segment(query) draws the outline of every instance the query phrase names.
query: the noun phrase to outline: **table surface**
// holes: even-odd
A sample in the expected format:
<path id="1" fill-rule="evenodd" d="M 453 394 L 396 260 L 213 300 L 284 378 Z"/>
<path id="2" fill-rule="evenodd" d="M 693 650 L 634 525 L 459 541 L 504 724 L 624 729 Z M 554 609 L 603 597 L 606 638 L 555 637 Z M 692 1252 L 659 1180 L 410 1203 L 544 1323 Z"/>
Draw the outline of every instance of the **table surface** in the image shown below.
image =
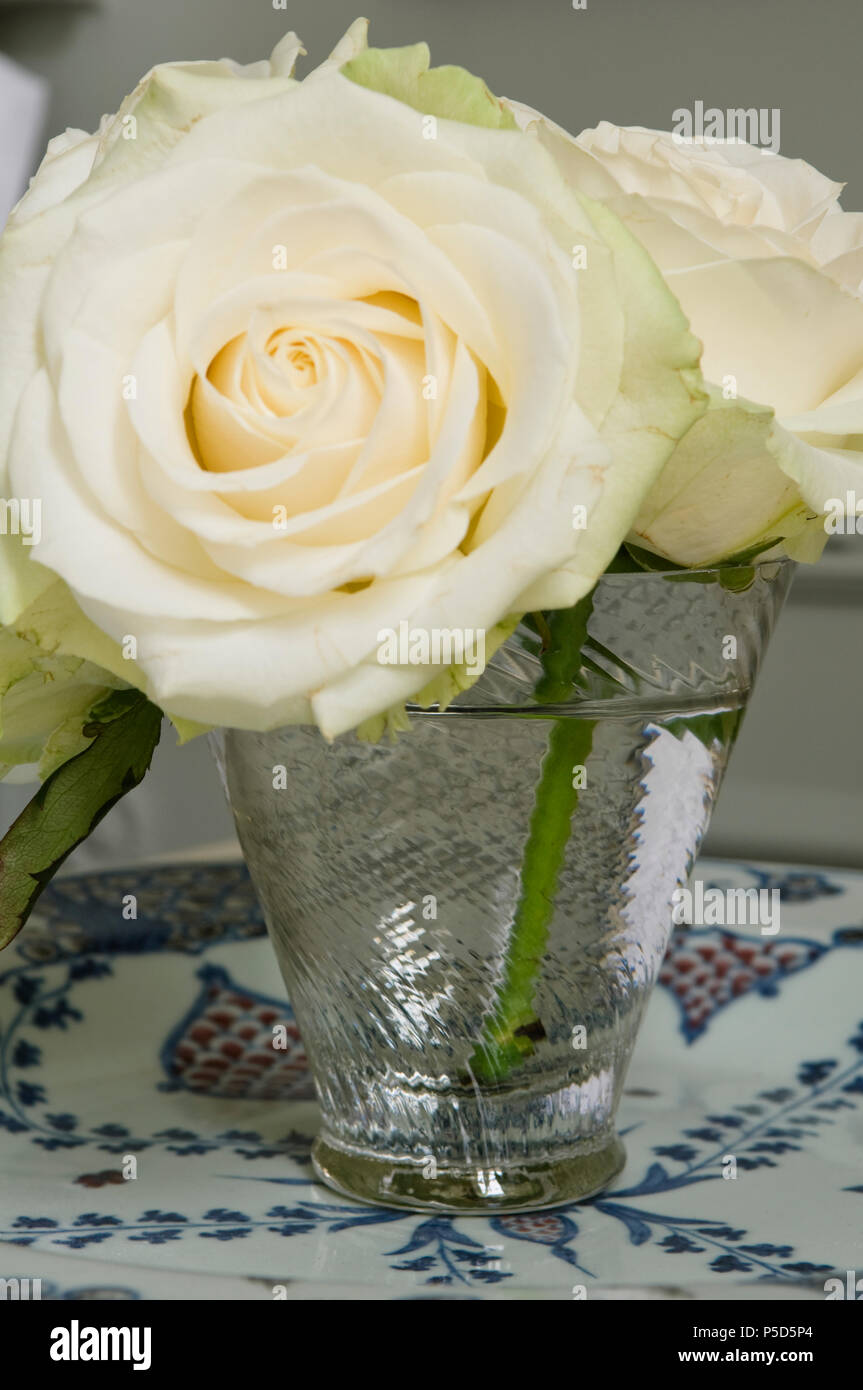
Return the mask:
<path id="1" fill-rule="evenodd" d="M 774 937 L 746 927 L 677 928 L 629 1072 L 619 1118 L 629 1157 L 624 1173 L 597 1199 L 551 1212 L 486 1219 L 412 1215 L 350 1202 L 314 1183 L 308 1156 L 317 1113 L 305 1057 L 245 869 L 237 863 L 158 866 L 54 881 L 26 930 L 0 959 L 0 1276 L 41 1278 L 43 1298 L 548 1299 L 641 1297 L 822 1298 L 827 1277 L 860 1267 L 863 1215 L 863 998 L 859 986 L 863 929 L 863 873 L 703 861 L 698 874 L 708 886 L 781 889 L 781 931 Z M 273 1023 L 286 1022 L 292 1046 L 273 1063 Z"/>

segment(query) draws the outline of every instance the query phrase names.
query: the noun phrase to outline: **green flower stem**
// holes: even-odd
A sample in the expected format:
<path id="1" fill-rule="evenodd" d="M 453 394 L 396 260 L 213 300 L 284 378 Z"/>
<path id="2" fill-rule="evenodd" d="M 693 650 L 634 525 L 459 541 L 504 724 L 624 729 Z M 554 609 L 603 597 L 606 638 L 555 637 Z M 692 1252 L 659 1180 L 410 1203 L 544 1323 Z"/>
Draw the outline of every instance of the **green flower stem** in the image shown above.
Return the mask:
<path id="1" fill-rule="evenodd" d="M 591 748 L 595 723 L 577 718 L 556 718 L 553 723 L 537 789 L 521 873 L 521 893 L 505 955 L 504 974 L 497 1000 L 485 1023 L 482 1037 L 469 1063 L 474 1078 L 487 1082 L 505 1079 L 534 1049 L 534 1041 L 544 1036 L 541 1020 L 537 1019 L 532 1002 L 547 943 L 558 878 L 578 798 L 578 789 L 573 786 L 573 768 L 585 763 Z M 543 673 L 536 686 L 535 697 L 539 704 L 562 705 L 572 700 L 593 605 L 592 591 L 569 609 L 531 615 L 528 623 L 541 639 L 540 659 Z"/>
<path id="2" fill-rule="evenodd" d="M 537 980 L 546 950 L 557 885 L 580 792 L 573 784 L 573 768 L 584 765 L 591 749 L 596 721 L 566 717 L 554 720 L 543 760 L 521 873 L 522 889 L 506 954 L 503 980 L 494 1009 L 485 1024 L 483 1036 L 469 1063 L 473 1076 L 482 1081 L 504 1080 L 523 1059 L 534 1051 L 534 1039 L 544 1036 L 533 1002 Z"/>

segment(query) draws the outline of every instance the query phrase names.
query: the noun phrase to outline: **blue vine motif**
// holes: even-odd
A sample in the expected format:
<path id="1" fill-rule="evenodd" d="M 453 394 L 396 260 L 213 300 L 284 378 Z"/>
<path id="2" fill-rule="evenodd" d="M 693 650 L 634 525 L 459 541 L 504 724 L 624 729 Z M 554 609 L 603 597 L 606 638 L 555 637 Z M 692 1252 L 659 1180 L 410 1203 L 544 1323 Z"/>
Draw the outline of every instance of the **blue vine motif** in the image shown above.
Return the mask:
<path id="1" fill-rule="evenodd" d="M 120 1155 L 161 1146 L 182 1157 L 199 1156 L 227 1147 L 246 1160 L 289 1157 L 302 1164 L 310 1163 L 310 1137 L 291 1130 L 277 1142 L 267 1141 L 255 1130 L 229 1130 L 219 1134 L 202 1135 L 190 1129 L 170 1128 L 147 1135 L 136 1134 L 125 1127 L 109 1121 L 82 1132 L 77 1116 L 66 1112 L 36 1115 L 33 1110 L 49 1101 L 45 1086 L 31 1079 L 31 1070 L 42 1066 L 42 1050 L 31 1037 L 22 1036 L 22 1029 L 65 1031 L 85 1020 L 82 1011 L 70 1002 L 69 993 L 80 981 L 110 978 L 113 973 L 110 957 L 62 955 L 38 973 L 31 963 L 16 966 L 0 975 L 0 988 L 8 988 L 17 1007 L 10 1023 L 0 1034 L 0 1129 L 10 1133 L 27 1133 L 32 1142 L 47 1152 L 95 1145 L 100 1151 Z M 274 1015 L 293 1021 L 288 1002 L 242 990 L 255 1005 L 271 1004 Z M 215 981 L 224 989 L 236 988 L 225 970 L 217 967 L 204 967 L 200 974 L 206 985 Z M 169 1036 L 161 1054 L 167 1071 L 173 1044 L 192 1015 L 192 1010 Z M 59 983 L 48 985 L 47 975 L 59 973 Z"/>
<path id="2" fill-rule="evenodd" d="M 557 1211 L 490 1218 L 489 1227 L 499 1236 L 545 1247 L 551 1255 L 592 1280 L 598 1276 L 580 1262 L 574 1243 L 579 1235 L 577 1213 L 592 1210 L 621 1223 L 634 1247 L 652 1242 L 666 1254 L 706 1254 L 714 1274 L 737 1273 L 763 1279 L 796 1280 L 832 1273 L 831 1264 L 801 1258 L 791 1245 L 770 1244 L 713 1218 L 656 1212 L 649 1199 L 721 1179 L 720 1163 L 731 1145 L 739 1166 L 776 1166 L 778 1158 L 801 1151 L 805 1141 L 839 1109 L 856 1108 L 863 1091 L 863 1023 L 849 1041 L 856 1057 L 844 1067 L 835 1058 L 801 1063 L 796 1090 L 787 1086 L 759 1093 L 756 1102 L 736 1106 L 727 1114 L 706 1116 L 704 1127 L 686 1133 L 697 1142 L 680 1145 L 678 1172 L 670 1173 L 662 1163 L 653 1162 L 639 1183 Z M 247 1238 L 259 1229 L 286 1239 L 323 1229 L 330 1234 L 363 1227 L 392 1225 L 404 1231 L 406 1238 L 385 1254 L 393 1271 L 423 1276 L 421 1283 L 432 1285 L 492 1284 L 512 1276 L 501 1256 L 505 1247 L 489 1245 L 459 1229 L 454 1218 L 416 1218 L 385 1208 L 311 1201 L 301 1195 L 293 1205 L 273 1205 L 260 1216 L 232 1208 L 210 1208 L 197 1220 L 181 1212 L 147 1209 L 133 1223 L 111 1214 L 84 1212 L 67 1224 L 49 1217 L 21 1215 L 0 1233 L 0 1239 L 21 1247 L 45 1240 L 77 1251 L 118 1237 L 159 1246 L 190 1237 L 225 1242 Z M 227 1179 L 261 1181 L 306 1190 L 306 1179 L 227 1174 Z M 845 1189 L 854 1194 L 863 1192 L 863 1186 Z"/>
<path id="3" fill-rule="evenodd" d="M 244 1160 L 240 1172 L 206 1173 L 222 1181 L 279 1184 L 285 1203 L 208 1206 L 196 1212 L 172 1205 L 146 1207 L 133 1216 L 97 1208 L 66 1216 L 10 1213 L 0 1239 L 14 1245 L 80 1251 L 126 1241 L 132 1263 L 141 1245 L 167 1246 L 204 1239 L 214 1247 L 266 1235 L 280 1239 L 380 1228 L 383 1238 L 377 1255 L 400 1281 L 460 1293 L 514 1280 L 505 1254 L 525 1242 L 589 1283 L 603 1276 L 580 1256 L 588 1226 L 593 1234 L 598 1218 L 612 1222 L 632 1245 L 704 1263 L 712 1273 L 757 1280 L 801 1280 L 835 1272 L 816 1255 L 698 1212 L 705 1183 L 723 1182 L 723 1160 L 731 1153 L 739 1170 L 775 1169 L 790 1162 L 847 1112 L 858 1111 L 863 1097 L 863 1023 L 849 1040 L 852 1057 L 818 1056 L 802 1061 L 793 1080 L 701 1116 L 693 1125 L 653 1146 L 641 1180 L 556 1211 L 493 1217 L 486 1222 L 405 1213 L 356 1203 L 320 1200 L 305 1174 L 271 1176 L 270 1160 L 308 1166 L 310 1136 L 291 1129 L 276 1142 L 241 1124 L 218 1131 L 173 1124 L 140 1135 L 114 1120 L 85 1125 L 45 1080 L 52 1038 L 72 1034 L 84 1020 L 82 983 L 111 982 L 119 958 L 130 953 L 176 952 L 187 956 L 263 934 L 263 925 L 242 866 L 208 867 L 206 876 L 188 868 L 142 872 L 133 882 L 140 909 L 137 922 L 118 924 L 117 902 L 131 890 L 129 874 L 59 881 L 44 896 L 41 924 L 16 943 L 12 967 L 0 975 L 0 996 L 10 1001 L 0 1034 L 0 1131 L 49 1151 L 79 1149 L 90 1158 L 156 1149 L 185 1160 L 220 1152 Z M 272 1011 L 290 1022 L 289 1005 L 238 985 L 221 964 L 205 963 L 187 1009 L 170 1033 L 161 1054 L 171 1088 L 188 1084 L 172 1070 L 176 1054 L 213 1004 L 247 1008 L 265 1030 Z M 823 875 L 749 869 L 763 888 L 779 887 L 785 901 L 801 903 L 842 892 Z M 814 963 L 832 949 L 860 945 L 863 929 L 851 925 L 835 931 L 831 942 L 782 938 L 804 954 L 786 964 L 785 973 Z M 97 1159 L 75 1179 L 88 1204 L 105 1203 L 123 1173 Z M 681 1203 L 671 1214 L 659 1210 L 672 1193 Z M 863 1192 L 863 1184 L 845 1187 L 850 1204 Z M 283 1060 L 301 1073 L 300 1050 Z M 269 1175 L 250 1171 L 251 1160 L 261 1160 Z M 135 1297 L 135 1291 L 119 1286 L 111 1296 Z M 56 1290 L 45 1297 L 73 1297 Z"/>
<path id="4" fill-rule="evenodd" d="M 709 1147 L 703 1150 L 693 1145 L 656 1146 L 653 1151 L 678 1161 L 682 1166 L 672 1177 L 661 1163 L 653 1163 L 640 1184 L 593 1200 L 593 1208 L 623 1223 L 634 1246 L 654 1239 L 668 1254 L 715 1252 L 709 1268 L 718 1273 L 756 1273 L 765 1279 L 800 1278 L 830 1272 L 833 1266 L 793 1258 L 793 1247 L 759 1242 L 743 1243 L 748 1231 L 698 1217 L 671 1217 L 632 1205 L 632 1200 L 681 1189 L 699 1182 L 722 1180 L 721 1165 L 730 1148 L 738 1168 L 777 1167 L 777 1158 L 803 1150 L 805 1139 L 834 1122 L 830 1117 L 838 1110 L 858 1108 L 858 1097 L 863 1095 L 863 1022 L 848 1044 L 859 1056 L 843 1069 L 835 1058 L 802 1063 L 796 1079 L 801 1092 L 785 1087 L 759 1093 L 756 1103 L 733 1107 L 736 1113 L 707 1116 L 704 1128 L 685 1131 L 687 1137 Z M 863 1187 L 845 1189 L 863 1192 Z"/>
<path id="5" fill-rule="evenodd" d="M 500 1236 L 547 1247 L 550 1254 L 592 1279 L 598 1277 L 580 1262 L 574 1243 L 580 1233 L 575 1216 L 590 1209 L 623 1224 L 632 1246 L 652 1243 L 666 1254 L 704 1254 L 713 1273 L 751 1275 L 756 1279 L 791 1281 L 832 1273 L 833 1265 L 799 1257 L 793 1246 L 760 1241 L 744 1229 L 702 1216 L 659 1213 L 642 1201 L 709 1182 L 722 1181 L 722 1163 L 731 1148 L 739 1170 L 777 1166 L 779 1158 L 803 1151 L 806 1139 L 830 1124 L 836 1111 L 857 1108 L 863 1092 L 863 1022 L 848 1043 L 858 1057 L 843 1068 L 835 1058 L 801 1063 L 796 1080 L 799 1091 L 787 1086 L 760 1092 L 754 1102 L 736 1105 L 728 1114 L 706 1116 L 704 1125 L 684 1133 L 691 1143 L 653 1148 L 681 1165 L 673 1174 L 660 1162 L 651 1163 L 639 1184 L 600 1195 L 589 1203 L 575 1204 L 554 1211 L 491 1217 L 488 1224 Z M 420 1221 L 408 1242 L 390 1254 L 417 1257 L 390 1267 L 417 1273 L 435 1270 L 426 1282 L 450 1282 L 456 1278 L 468 1281 L 457 1265 L 468 1264 L 470 1278 L 502 1277 L 495 1261 L 479 1272 L 467 1252 L 447 1256 L 456 1243 L 463 1252 L 465 1243 L 450 1221 L 437 1218 Z M 377 1223 L 386 1214 L 372 1207 L 355 1224 Z M 278 1183 L 296 1180 L 276 1178 L 251 1179 Z M 863 1194 L 863 1186 L 845 1190 Z M 406 1220 L 391 1212 L 389 1218 Z"/>

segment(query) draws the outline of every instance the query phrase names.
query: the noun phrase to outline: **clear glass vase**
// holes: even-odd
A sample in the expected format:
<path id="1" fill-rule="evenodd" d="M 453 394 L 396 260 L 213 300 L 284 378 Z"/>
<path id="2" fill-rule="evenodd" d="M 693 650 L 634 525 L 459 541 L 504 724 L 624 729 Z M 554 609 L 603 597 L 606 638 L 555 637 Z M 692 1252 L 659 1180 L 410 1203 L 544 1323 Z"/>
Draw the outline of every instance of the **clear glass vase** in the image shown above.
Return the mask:
<path id="1" fill-rule="evenodd" d="M 294 726 L 263 734 L 229 731 L 220 738 L 220 762 L 241 840 L 312 1066 L 323 1116 L 312 1156 L 319 1178 L 342 1193 L 391 1206 L 464 1212 L 518 1211 L 582 1198 L 604 1187 L 625 1163 L 614 1117 L 640 1021 L 670 936 L 673 893 L 686 884 L 764 648 L 790 584 L 793 566 L 775 561 L 744 572 L 606 574 L 600 582 L 573 652 L 541 621 L 526 621 L 494 656 L 479 681 L 444 712 L 412 710 L 409 732 L 371 744 L 351 734 L 329 743 L 312 727 Z"/>

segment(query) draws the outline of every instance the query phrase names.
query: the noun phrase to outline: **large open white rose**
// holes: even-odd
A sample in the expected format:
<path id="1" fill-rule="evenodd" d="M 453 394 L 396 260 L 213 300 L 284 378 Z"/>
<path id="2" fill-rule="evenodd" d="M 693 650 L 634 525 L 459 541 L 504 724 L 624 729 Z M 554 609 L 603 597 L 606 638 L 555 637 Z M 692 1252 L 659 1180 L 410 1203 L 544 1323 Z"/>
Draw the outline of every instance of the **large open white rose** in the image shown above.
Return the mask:
<path id="1" fill-rule="evenodd" d="M 574 138 L 524 107 L 512 105 L 521 125 L 540 138 L 572 185 L 613 211 L 636 234 L 662 272 L 704 345 L 702 364 L 706 380 L 714 385 L 713 406 L 686 439 L 636 520 L 635 535 L 685 564 L 702 564 L 773 537 L 796 535 L 801 558 L 816 558 L 826 538 L 823 527 L 803 527 L 807 515 L 826 513 L 831 499 L 863 495 L 863 215 L 844 212 L 837 201 L 842 188 L 803 161 L 766 153 L 744 143 L 689 143 L 667 132 L 602 124 Z"/>
<path id="2" fill-rule="evenodd" d="M 154 70 L 94 138 L 73 132 L 54 145 L 0 243 L 0 314 L 3 360 L 0 406 L 0 494 L 42 500 L 40 545 L 0 536 L 0 620 L 51 647 L 107 666 L 179 719 L 255 728 L 313 719 L 330 737 L 414 695 L 435 672 L 379 661 L 379 633 L 407 621 L 413 630 L 492 629 L 510 614 L 577 601 L 603 571 L 674 445 L 704 409 L 695 338 L 647 254 L 610 213 L 582 205 L 538 142 L 525 136 L 475 78 L 429 74 L 423 45 L 388 58 L 365 51 L 364 26 L 354 26 L 328 63 L 299 84 L 290 76 L 300 44 L 289 35 L 267 65 L 169 65 Z"/>

